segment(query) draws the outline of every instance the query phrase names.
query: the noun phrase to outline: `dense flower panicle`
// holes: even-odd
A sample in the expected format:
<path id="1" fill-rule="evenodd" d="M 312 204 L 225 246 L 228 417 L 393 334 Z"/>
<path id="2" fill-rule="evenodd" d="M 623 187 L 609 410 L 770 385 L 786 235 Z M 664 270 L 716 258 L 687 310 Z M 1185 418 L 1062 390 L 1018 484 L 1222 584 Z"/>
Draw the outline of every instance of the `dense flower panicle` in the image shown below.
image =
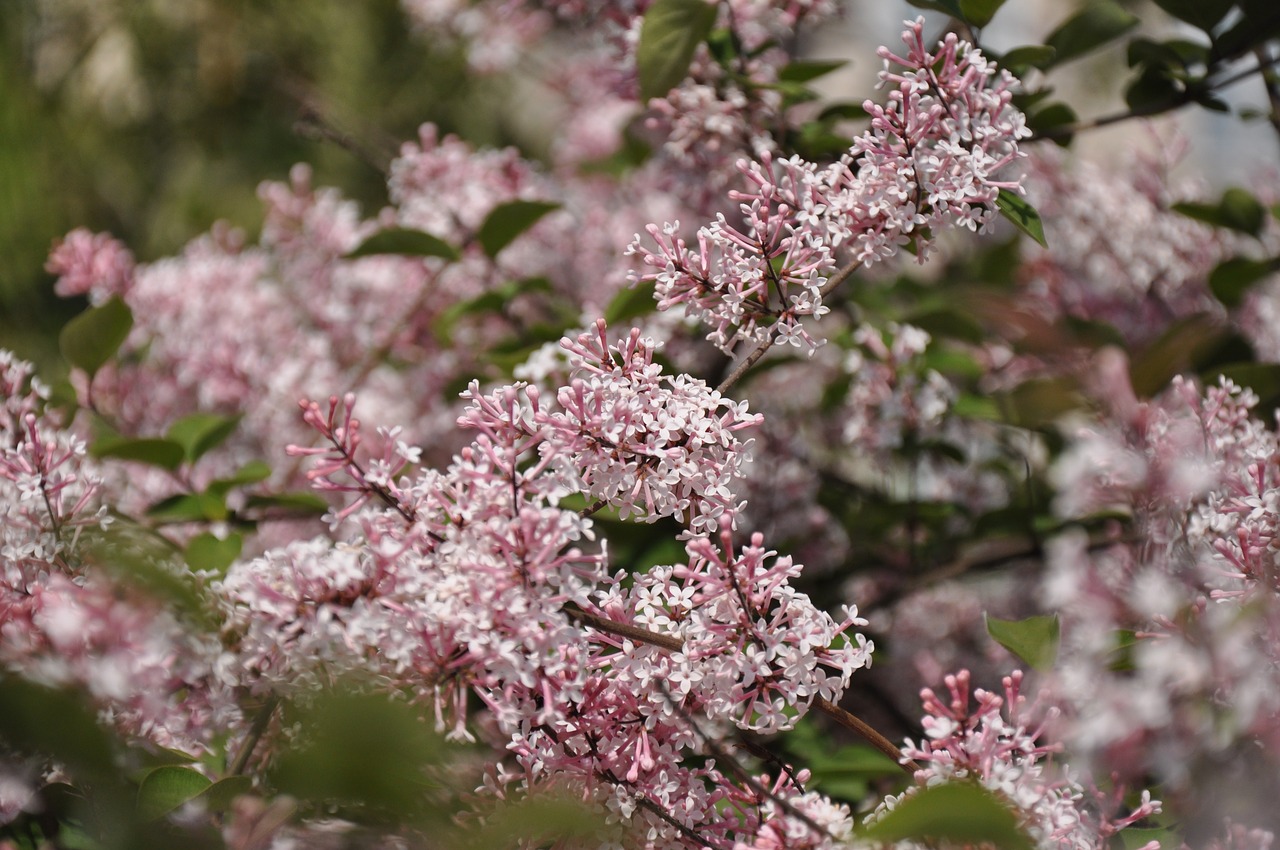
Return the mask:
<path id="1" fill-rule="evenodd" d="M 1102 769 L 1128 776 L 1153 773 L 1172 791 L 1199 788 L 1204 818 L 1213 818 L 1229 796 L 1238 811 L 1262 813 L 1275 792 L 1275 742 L 1280 740 L 1280 662 L 1274 638 L 1280 631 L 1280 599 L 1276 591 L 1273 541 L 1277 525 L 1277 435 L 1250 414 L 1257 397 L 1226 380 L 1202 392 L 1193 382 L 1177 379 L 1165 393 L 1150 402 L 1138 402 L 1127 384 L 1127 370 L 1116 370 L 1124 385 L 1111 392 L 1111 414 L 1074 438 L 1055 470 L 1063 511 L 1122 510 L 1131 516 L 1133 543 L 1117 534 L 1114 542 L 1091 549 L 1080 534 L 1061 537 L 1049 548 L 1045 602 L 1064 616 L 1064 643 L 1053 685 L 1067 714 L 1062 736 L 1082 758 L 1093 759 Z M 1135 634 L 1132 646 L 1117 650 L 1119 634 Z M 1117 651 L 1127 663 L 1116 666 Z"/>
<path id="2" fill-rule="evenodd" d="M 740 727 L 766 733 L 790 728 L 816 698 L 836 700 L 856 670 L 870 665 L 873 646 L 862 634 L 842 635 L 853 626 L 866 624 L 852 607 L 842 624 L 815 608 L 807 596 L 794 590 L 789 583 L 801 569 L 789 558 L 764 549 L 759 533 L 735 555 L 729 533 L 723 532 L 718 546 L 706 537 L 688 541 L 689 564 L 655 568 L 638 577 L 627 592 L 611 587 L 598 605 L 611 616 L 623 612 L 644 628 L 681 639 L 683 650 L 672 656 L 666 676 L 673 697 L 691 696 L 712 717 L 729 719 Z M 798 710 L 800 715 L 788 716 L 787 710 Z"/>
<path id="3" fill-rule="evenodd" d="M 1004 695 L 978 689 L 971 692 L 968 670 L 945 678 L 948 693 L 942 697 L 930 689 L 922 690 L 924 738 L 917 743 L 908 741 L 902 753 L 922 765 L 915 775 L 915 787 L 888 799 L 867 819 L 874 822 L 921 788 L 956 779 L 973 779 L 1011 804 L 1017 812 L 1022 826 L 1041 849 L 1050 850 L 1102 850 L 1110 846 L 1112 835 L 1161 810 L 1145 790 L 1137 807 L 1121 816 L 1086 805 L 1086 788 L 1067 774 L 1055 769 L 1050 757 L 1060 748 L 1041 742 L 1047 726 L 1054 720 L 1055 708 L 1041 710 L 1022 694 L 1022 673 L 1017 671 L 1003 680 Z M 1159 850 L 1158 840 L 1144 845 L 1142 850 Z M 1109 802 L 1104 795 L 1095 794 L 1097 804 Z"/>
<path id="4" fill-rule="evenodd" d="M 881 81 L 895 86 L 884 106 L 868 102 L 872 129 L 853 140 L 849 154 L 826 168 L 795 158 L 776 161 L 766 149 L 755 162 L 739 161 L 748 189 L 729 196 L 740 201 L 741 226 L 723 217 L 698 231 L 696 251 L 679 234 L 679 223 L 647 227 L 653 249 L 638 234 L 627 251 L 652 271 L 633 272 L 633 281 L 654 281 L 660 310 L 678 305 L 713 328 L 708 338 L 728 352 L 741 340 L 803 346 L 811 350 L 819 344 L 801 326 L 803 316 L 823 316 L 822 291 L 839 260 L 867 265 L 892 256 L 909 243 L 923 262 L 935 231 L 948 227 L 984 228 L 995 216 L 995 201 L 1000 190 L 1021 190 L 1018 180 L 997 179 L 996 172 L 1019 159 L 1018 141 L 1029 135 L 1022 115 L 1009 104 L 1016 80 L 989 64 L 979 51 L 950 34 L 933 54 L 923 47 L 923 22 L 918 20 L 903 35 L 908 48 L 906 59 L 882 50 L 886 65 Z M 893 62 L 904 67 L 902 72 L 890 71 Z"/>
<path id="5" fill-rule="evenodd" d="M 221 646 L 183 623 L 157 599 L 121 589 L 97 562 L 104 557 L 127 559 L 134 556 L 116 547 L 90 555 L 88 539 L 99 541 L 111 522 L 101 499 L 102 479 L 87 455 L 84 441 L 64 427 L 56 413 L 45 409 L 47 390 L 33 375 L 32 365 L 0 350 L 0 667 L 48 686 L 80 688 L 119 730 L 159 745 L 197 754 L 237 716 L 229 694 L 215 673 Z"/>
<path id="6" fill-rule="evenodd" d="M 757 424 L 761 418 L 748 412 L 747 402 L 733 402 L 688 375 L 668 376 L 653 359 L 657 345 L 634 328 L 626 339 L 610 344 L 603 319 L 593 331 L 562 340 L 573 379 L 557 391 L 554 406 L 543 406 L 536 388 L 520 385 L 481 396 L 476 385 L 463 394 L 472 404 L 458 422 L 479 429 L 495 443 L 511 445 L 516 453 L 538 448 L 538 471 L 553 474 L 565 492 L 579 492 L 647 522 L 674 515 L 695 535 L 734 525 L 740 506 L 733 489 L 750 457 L 752 440 L 742 440 L 737 432 Z M 521 389 L 527 401 L 518 401 Z"/>
<path id="7" fill-rule="evenodd" d="M 1053 321 L 1065 315 L 1111 324 L 1132 345 L 1142 345 L 1157 337 L 1173 320 L 1202 312 L 1220 314 L 1222 309 L 1206 285 L 1212 268 L 1242 246 L 1224 230 L 1211 227 L 1175 211 L 1172 204 L 1204 191 L 1195 186 L 1174 184 L 1168 172 L 1180 154 L 1176 144 L 1157 139 L 1156 156 L 1147 150 L 1119 167 L 1107 168 L 1084 161 L 1069 162 L 1055 150 L 1039 150 L 1031 160 L 1030 185 L 1036 186 L 1033 201 L 1046 223 L 1048 249 L 1030 248 L 1019 269 L 1025 291 L 1023 306 Z"/>
<path id="8" fill-rule="evenodd" d="M 105 234 L 95 234 L 84 228 L 76 228 L 55 244 L 46 263 L 46 270 L 58 276 L 54 291 L 63 298 L 86 294 L 92 304 L 99 304 L 114 295 L 122 295 L 132 283 L 135 266 L 132 253 L 120 242 Z"/>

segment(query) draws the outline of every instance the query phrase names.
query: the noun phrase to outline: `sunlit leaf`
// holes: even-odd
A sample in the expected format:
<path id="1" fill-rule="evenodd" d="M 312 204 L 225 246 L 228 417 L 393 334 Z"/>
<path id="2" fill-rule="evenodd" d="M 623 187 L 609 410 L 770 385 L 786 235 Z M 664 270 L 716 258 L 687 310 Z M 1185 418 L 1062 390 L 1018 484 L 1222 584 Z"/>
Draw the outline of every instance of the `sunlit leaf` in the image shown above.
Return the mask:
<path id="1" fill-rule="evenodd" d="M 641 101 L 664 96 L 685 78 L 697 47 L 708 38 L 715 23 L 718 5 L 702 0 L 656 0 L 644 15 L 636 55 Z"/>
<path id="2" fill-rule="evenodd" d="M 1042 246 L 1047 247 L 1047 243 L 1043 227 L 1043 223 L 1038 213 L 1030 203 L 1012 191 L 1005 189 L 1000 189 L 996 204 L 1000 213 L 1020 230 L 1029 236 Z"/>
<path id="3" fill-rule="evenodd" d="M 209 778 L 193 768 L 173 765 L 155 768 L 144 777 L 138 789 L 137 804 L 137 816 L 144 821 L 157 819 L 173 811 L 198 796 L 213 784 Z"/>
<path id="4" fill-rule="evenodd" d="M 898 802 L 895 808 L 861 831 L 863 837 L 872 841 L 886 842 L 911 841 L 932 845 L 938 842 L 953 842 L 972 845 L 989 844 L 1004 850 L 1032 850 L 1034 844 L 1021 828 L 1017 816 L 999 797 L 976 783 L 964 782 L 951 782 L 917 790 Z"/>
<path id="5" fill-rule="evenodd" d="M 985 616 L 986 627 L 989 635 L 1000 644 L 1024 662 L 1037 670 L 1046 670 L 1051 668 L 1056 658 L 1060 633 L 1060 625 L 1057 616 L 1034 616 L 1021 620 L 1006 620 Z"/>

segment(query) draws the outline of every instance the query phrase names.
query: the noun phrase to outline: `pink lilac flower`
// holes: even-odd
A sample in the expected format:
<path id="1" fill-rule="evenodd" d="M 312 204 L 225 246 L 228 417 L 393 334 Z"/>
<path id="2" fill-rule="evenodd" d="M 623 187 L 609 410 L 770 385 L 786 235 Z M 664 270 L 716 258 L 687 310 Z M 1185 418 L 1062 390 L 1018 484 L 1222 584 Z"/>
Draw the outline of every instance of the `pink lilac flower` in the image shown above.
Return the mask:
<path id="1" fill-rule="evenodd" d="M 1047 725 L 1053 720 L 1057 710 L 1030 703 L 1022 692 L 1022 675 L 1019 670 L 1003 679 L 1003 695 L 980 689 L 971 690 L 968 670 L 946 677 L 947 694 L 941 696 L 930 689 L 922 690 L 924 737 L 917 743 L 908 741 L 903 753 L 921 766 L 915 773 L 915 785 L 900 795 L 887 798 L 867 820 L 876 821 L 920 789 L 951 780 L 973 779 L 1012 805 L 1023 828 L 1039 848 L 1058 850 L 1104 850 L 1116 833 L 1160 811 L 1161 805 L 1143 790 L 1139 804 L 1126 814 L 1088 806 L 1086 787 L 1051 762 L 1059 748 L 1043 741 Z M 1143 845 L 1143 850 L 1159 850 L 1158 840 Z M 1094 793 L 1097 803 L 1107 802 L 1105 795 Z M 900 842 L 893 846 L 906 849 L 916 845 Z"/>
<path id="2" fill-rule="evenodd" d="M 683 304 L 687 312 L 713 328 L 708 338 L 728 352 L 741 340 L 797 345 L 812 351 L 819 343 L 804 330 L 801 319 L 827 313 L 822 293 L 839 259 L 867 266 L 896 254 L 902 246 L 911 244 L 923 262 L 935 233 L 949 226 L 981 230 L 992 220 L 999 190 L 1018 190 L 1017 180 L 998 180 L 994 174 L 1019 158 L 1018 140 L 1029 135 L 1021 114 L 1009 104 L 1016 80 L 988 63 L 977 50 L 950 34 L 933 54 L 923 47 L 923 21 L 916 21 L 903 36 L 908 48 L 906 59 L 882 49 L 886 65 L 881 81 L 895 85 L 886 105 L 866 104 L 872 116 L 872 129 L 853 140 L 849 154 L 826 168 L 795 158 L 777 160 L 765 150 L 756 162 L 738 162 L 749 189 L 729 195 L 740 203 L 741 226 L 724 217 L 698 231 L 696 250 L 681 237 L 678 223 L 647 227 L 654 250 L 638 234 L 628 251 L 652 271 L 635 271 L 633 281 L 654 281 L 660 310 Z"/>
<path id="3" fill-rule="evenodd" d="M 84 228 L 77 228 L 55 244 L 46 265 L 47 271 L 59 276 L 54 289 L 62 298 L 86 294 L 92 304 L 100 304 L 114 295 L 122 295 L 131 284 L 134 272 L 134 260 L 131 252 L 120 242 L 104 234 L 94 234 Z"/>

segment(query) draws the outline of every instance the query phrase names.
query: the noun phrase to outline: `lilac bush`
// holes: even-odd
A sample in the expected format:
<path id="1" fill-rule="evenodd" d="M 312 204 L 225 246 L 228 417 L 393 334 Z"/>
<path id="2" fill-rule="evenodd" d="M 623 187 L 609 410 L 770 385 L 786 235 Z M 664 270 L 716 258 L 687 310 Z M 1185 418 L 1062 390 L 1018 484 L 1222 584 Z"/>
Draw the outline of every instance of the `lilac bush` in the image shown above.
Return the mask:
<path id="1" fill-rule="evenodd" d="M 700 848 L 1271 847 L 1280 753 L 1276 540 L 1280 441 L 1260 399 L 1280 400 L 1272 353 L 1276 227 L 1262 202 L 1240 189 L 1212 204 L 1145 159 L 1123 189 L 1042 146 L 1062 129 L 1036 108 L 1048 92 L 1028 84 L 1091 18 L 1071 18 L 1038 53 L 991 55 L 976 40 L 991 11 L 941 3 L 956 15 L 935 41 L 924 18 L 906 22 L 902 52 L 881 48 L 883 96 L 852 110 L 804 116 L 814 70 L 789 51 L 790 35 L 837 12 L 830 2 L 483 3 L 405 2 L 413 26 L 458 42 L 479 72 L 508 72 L 550 38 L 574 44 L 551 76 L 568 119 L 547 164 L 471 145 L 428 124 L 388 167 L 390 206 L 369 217 L 297 166 L 286 183 L 263 183 L 267 219 L 258 242 L 223 224 L 172 258 L 142 263 L 111 236 L 77 229 L 56 243 L 47 264 L 59 294 L 89 302 L 61 337 L 70 381 L 54 394 L 19 357 L 0 352 L 0 654 L 9 709 L 0 710 L 0 837 L 5 846 L 504 846 Z M 1238 29 L 1191 15 L 1224 53 L 1203 59 L 1207 86 Z M 601 164 L 640 137 L 650 150 L 638 162 Z M 41 712 L 76 735 L 42 732 Z"/>

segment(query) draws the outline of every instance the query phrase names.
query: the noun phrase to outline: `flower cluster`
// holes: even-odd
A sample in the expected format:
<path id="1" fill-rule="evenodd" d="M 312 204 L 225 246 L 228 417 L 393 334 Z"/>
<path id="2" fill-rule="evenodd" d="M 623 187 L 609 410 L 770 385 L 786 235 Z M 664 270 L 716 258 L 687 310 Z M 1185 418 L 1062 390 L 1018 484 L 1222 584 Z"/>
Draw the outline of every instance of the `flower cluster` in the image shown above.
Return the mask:
<path id="1" fill-rule="evenodd" d="M 1053 708 L 1038 712 L 1022 693 L 1022 674 L 1017 671 L 1003 680 L 1004 696 L 978 688 L 970 694 L 970 677 L 967 670 L 945 678 L 948 694 L 942 698 L 929 688 L 922 691 L 925 739 L 904 748 L 904 755 L 918 762 L 914 788 L 886 800 L 868 820 L 874 821 L 923 788 L 951 780 L 972 779 L 1016 806 L 1022 826 L 1040 848 L 1059 850 L 1098 850 L 1109 846 L 1112 835 L 1161 810 L 1145 790 L 1138 805 L 1121 817 L 1110 811 L 1094 811 L 1084 805 L 1085 788 L 1069 776 L 1055 771 L 1050 756 L 1058 749 L 1041 741 L 1055 714 Z M 1158 840 L 1143 845 L 1143 850 L 1159 850 Z M 1106 802 L 1104 795 L 1097 794 L 1098 802 Z"/>
<path id="2" fill-rule="evenodd" d="M 923 45 L 923 20 L 916 20 L 903 36 L 908 48 L 905 59 L 883 49 L 882 83 L 895 85 L 885 106 L 867 102 L 872 127 L 854 140 L 847 155 L 826 168 L 795 157 L 777 161 L 765 150 L 757 162 L 741 161 L 738 168 L 747 177 L 748 189 L 729 196 L 739 202 L 744 226 L 731 225 L 725 217 L 698 230 L 696 251 L 678 236 L 679 223 L 647 228 L 657 250 L 646 247 L 638 234 L 628 251 L 653 271 L 634 272 L 634 281 L 655 281 L 661 310 L 679 305 L 714 329 L 707 337 L 728 352 L 741 340 L 806 346 L 811 351 L 819 344 L 800 326 L 802 317 L 826 313 L 821 298 L 839 258 L 866 266 L 894 255 L 909 244 L 923 262 L 935 233 L 949 227 L 984 228 L 993 218 L 999 191 L 1020 189 L 1018 181 L 997 179 L 996 173 L 1019 158 L 1018 142 L 1029 134 L 1021 114 L 1010 105 L 1015 79 L 988 63 L 981 53 L 951 33 L 933 54 Z"/>
<path id="3" fill-rule="evenodd" d="M 1130 528 L 1091 542 L 1078 533 L 1059 538 L 1049 552 L 1045 604 L 1064 612 L 1068 629 L 1054 687 L 1068 712 L 1064 735 L 1075 751 L 1106 769 L 1133 775 L 1145 770 L 1162 778 L 1169 789 L 1206 788 L 1205 777 L 1214 776 L 1213 789 L 1198 807 L 1206 820 L 1216 819 L 1217 795 L 1234 795 L 1244 811 L 1260 811 L 1274 783 L 1253 783 L 1246 775 L 1274 775 L 1274 746 L 1280 727 L 1280 662 L 1273 639 L 1280 619 L 1272 545 L 1276 524 L 1276 434 L 1251 416 L 1256 397 L 1225 379 L 1202 392 L 1191 382 L 1176 378 L 1169 390 L 1150 402 L 1138 402 L 1127 385 L 1112 393 L 1110 417 L 1080 428 L 1054 471 L 1063 496 L 1058 509 L 1076 516 L 1095 510 L 1124 511 Z M 1253 767 L 1233 767 L 1236 757 Z"/>

